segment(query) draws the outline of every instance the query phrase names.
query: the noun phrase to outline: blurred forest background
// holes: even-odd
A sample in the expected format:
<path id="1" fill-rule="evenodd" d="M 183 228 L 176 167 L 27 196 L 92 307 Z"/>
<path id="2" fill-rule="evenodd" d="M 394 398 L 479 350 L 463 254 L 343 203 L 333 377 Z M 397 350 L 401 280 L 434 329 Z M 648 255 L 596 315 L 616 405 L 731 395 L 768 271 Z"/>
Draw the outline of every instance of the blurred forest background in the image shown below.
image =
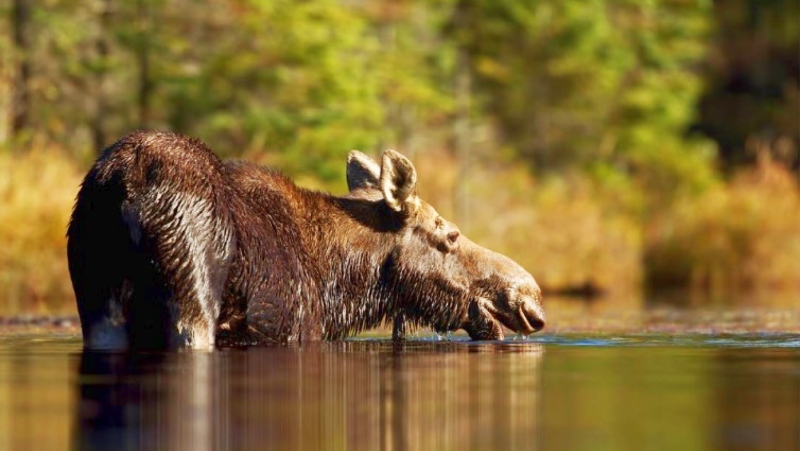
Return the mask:
<path id="1" fill-rule="evenodd" d="M 478 242 L 516 258 L 552 293 L 685 292 L 684 302 L 760 298 L 744 294 L 772 290 L 800 292 L 800 3 L 796 0 L 304 0 L 138 0 L 132 1 L 10 0 L 0 5 L 0 301 L 0 311 L 57 311 L 74 309 L 65 256 L 65 228 L 80 179 L 101 150 L 132 129 L 169 129 L 201 138 L 222 156 L 249 159 L 277 166 L 306 186 L 344 193 L 345 154 L 353 147 L 375 155 L 392 147 L 412 157 L 420 173 L 420 194 Z"/>

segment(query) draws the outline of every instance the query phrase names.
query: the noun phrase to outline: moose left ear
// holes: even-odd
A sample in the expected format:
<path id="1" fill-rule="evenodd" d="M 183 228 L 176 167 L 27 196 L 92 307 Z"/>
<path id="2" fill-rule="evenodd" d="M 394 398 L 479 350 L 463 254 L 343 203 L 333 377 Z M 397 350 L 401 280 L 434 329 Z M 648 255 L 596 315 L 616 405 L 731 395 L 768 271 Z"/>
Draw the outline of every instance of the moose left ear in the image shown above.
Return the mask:
<path id="1" fill-rule="evenodd" d="M 416 188 L 417 174 L 412 162 L 402 155 L 392 150 L 386 150 L 383 154 L 381 162 L 380 187 L 388 206 L 393 210 L 399 212 L 405 209 L 408 211 L 417 205 L 415 192 Z"/>
<path id="2" fill-rule="evenodd" d="M 377 162 L 363 153 L 356 150 L 350 150 L 347 161 L 347 170 L 346 174 L 347 178 L 348 188 L 351 192 L 358 189 L 378 188 L 380 184 L 380 175 L 381 169 Z"/>

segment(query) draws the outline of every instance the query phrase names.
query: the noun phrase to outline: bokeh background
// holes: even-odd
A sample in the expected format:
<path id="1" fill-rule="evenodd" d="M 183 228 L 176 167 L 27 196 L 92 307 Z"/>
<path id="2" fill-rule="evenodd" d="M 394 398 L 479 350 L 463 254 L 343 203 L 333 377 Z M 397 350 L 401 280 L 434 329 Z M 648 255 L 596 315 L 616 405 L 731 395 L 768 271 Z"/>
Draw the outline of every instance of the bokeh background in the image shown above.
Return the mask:
<path id="1" fill-rule="evenodd" d="M 199 137 L 223 157 L 244 158 L 279 167 L 304 186 L 343 193 L 346 154 L 353 147 L 374 155 L 392 147 L 412 157 L 420 174 L 420 194 L 479 243 L 512 256 L 532 273 L 550 296 L 569 295 L 595 299 L 595 305 L 637 305 L 659 302 L 696 306 L 798 307 L 800 300 L 800 3 L 796 0 L 369 0 L 139 0 L 131 1 L 11 0 L 0 4 L 0 254 L 0 313 L 75 313 L 66 262 L 64 233 L 80 179 L 103 148 L 133 129 L 168 129 Z"/>

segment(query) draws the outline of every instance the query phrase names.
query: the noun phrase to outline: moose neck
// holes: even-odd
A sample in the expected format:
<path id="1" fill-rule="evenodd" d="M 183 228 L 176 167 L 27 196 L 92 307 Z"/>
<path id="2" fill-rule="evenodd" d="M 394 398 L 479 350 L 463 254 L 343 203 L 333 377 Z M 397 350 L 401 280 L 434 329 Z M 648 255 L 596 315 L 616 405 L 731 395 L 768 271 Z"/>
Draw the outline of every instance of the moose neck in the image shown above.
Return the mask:
<path id="1" fill-rule="evenodd" d="M 381 220 L 386 214 L 383 203 L 346 197 L 337 197 L 308 192 L 306 208 L 306 242 L 316 262 L 320 297 L 318 307 L 321 311 L 323 339 L 340 339 L 350 334 L 378 326 L 394 315 L 397 302 L 385 285 L 383 269 L 395 246 L 396 235 L 392 226 Z"/>

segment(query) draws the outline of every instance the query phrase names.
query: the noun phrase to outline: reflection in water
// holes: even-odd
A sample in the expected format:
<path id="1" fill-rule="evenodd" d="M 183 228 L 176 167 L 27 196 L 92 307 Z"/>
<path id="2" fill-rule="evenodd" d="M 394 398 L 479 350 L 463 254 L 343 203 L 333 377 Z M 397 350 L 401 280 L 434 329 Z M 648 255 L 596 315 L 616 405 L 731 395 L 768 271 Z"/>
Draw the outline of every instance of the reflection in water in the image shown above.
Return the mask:
<path id="1" fill-rule="evenodd" d="M 714 414 L 718 417 L 715 422 L 721 426 L 714 430 L 714 439 L 720 451 L 755 449 L 800 450 L 800 350 L 791 358 L 787 359 L 784 352 L 766 350 L 756 355 L 728 349 L 720 351 L 716 356 L 717 364 L 726 371 L 726 375 L 715 388 L 715 397 L 711 401 L 716 408 Z M 760 360 L 760 372 L 751 371 L 752 364 L 756 357 Z M 795 377 L 779 377 L 782 375 L 792 375 Z"/>
<path id="2" fill-rule="evenodd" d="M 80 360 L 79 394 L 75 415 L 77 448 L 102 450 L 117 449 L 183 449 L 189 447 L 199 450 L 211 449 L 210 434 L 212 426 L 209 422 L 212 405 L 208 398 L 211 389 L 209 375 L 213 368 L 210 364 L 211 355 L 199 353 L 182 355 L 93 353 L 88 351 L 83 353 Z M 182 443 L 182 437 L 190 438 L 192 442 Z"/>
<path id="3" fill-rule="evenodd" d="M 584 338 L 574 342 L 580 347 L 548 348 L 540 385 L 542 411 L 538 439 L 546 445 L 557 444 L 558 449 L 627 450 L 800 450 L 800 349 L 796 338 L 781 335 L 771 337 L 698 337 L 678 337 L 677 345 L 663 346 L 670 337 L 662 336 L 655 340 L 644 340 L 635 345 L 632 337 L 613 337 L 609 340 L 588 341 Z M 623 344 L 613 345 L 618 339 Z"/>
<path id="4" fill-rule="evenodd" d="M 76 449 L 120 450 L 335 449 L 531 449 L 552 447 L 568 450 L 800 450 L 800 335 L 780 334 L 576 335 L 541 335 L 530 341 L 485 344 L 419 341 L 396 347 L 387 342 L 361 341 L 298 347 L 276 347 L 160 354 L 101 354 L 80 352 L 81 341 L 70 337 L 0 337 L 0 451 Z"/>
<path id="5" fill-rule="evenodd" d="M 530 343 L 498 344 L 436 343 L 419 342 L 396 345 L 387 342 L 357 341 L 297 347 L 270 347 L 209 353 L 185 352 L 162 354 L 120 354 L 84 352 L 80 357 L 73 443 L 77 449 L 334 449 L 536 449 L 542 346 Z"/>

